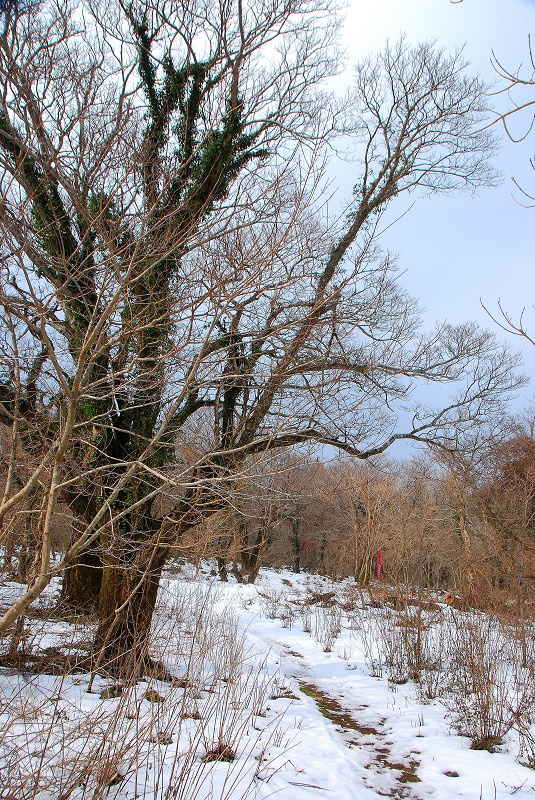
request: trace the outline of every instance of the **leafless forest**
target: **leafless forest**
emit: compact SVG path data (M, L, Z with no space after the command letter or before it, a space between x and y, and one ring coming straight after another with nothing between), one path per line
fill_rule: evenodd
M511 418L509 400L525 382L508 332L529 340L530 332L505 312L484 330L475 324L422 326L416 301L405 293L393 259L375 240L380 220L399 195L470 191L499 181L488 160L497 147L493 129L508 124L509 114L492 115L485 86L471 76L460 53L449 54L428 43L412 48L402 39L357 65L352 88L341 97L329 89L341 68L336 7L327 0L275 2L83 2L4 2L0 43L1 294L0 393L2 563L4 572L28 587L4 612L0 624L12 658L27 610L53 580L62 580L58 608L65 614L88 614L98 621L86 665L123 676L153 668L147 644L162 571L172 561L213 559L222 580L254 581L262 564L354 578L365 587L375 578L379 550L387 583L445 589L474 605L530 610L535 572L535 450L530 412L521 420ZM352 196L333 214L326 172L340 155L355 178ZM495 63L504 88L531 87L533 78ZM414 458L395 462L386 451L400 439L415 442Z
M523 69L494 60L498 90L474 78L461 53L400 39L356 64L350 89L335 90L346 64L340 47L341 9L330 0L2 0L0 18L0 798L8 800L126 797L194 799L272 797L271 777L290 769L284 755L280 718L266 703L311 698L325 719L355 719L311 682L287 687L267 655L251 657L236 613L241 602L259 642L300 622L320 653L331 654L341 635L348 672L357 639L370 680L387 676L389 690L412 682L418 703L443 702L454 730L476 749L494 751L512 738L518 762L535 766L535 421L533 407L520 412L513 399L529 384L514 343L535 343L521 311L494 305L485 329L474 322L429 324L403 286L394 257L380 247L381 226L402 195L414 198L495 187L501 179L490 162L514 114L532 107L535 67L529 40ZM404 763L391 760L382 716L360 729L388 746L362 768L400 773L388 797L412 797L405 783L419 781L413 743ZM523 205L532 206L529 163L515 182ZM527 100L493 111L496 96L512 98L519 89ZM284 568L286 577L262 585L262 567ZM235 609L220 611L214 587L234 598ZM348 198L336 194L342 170L353 186ZM285 658L305 659L285 645Z

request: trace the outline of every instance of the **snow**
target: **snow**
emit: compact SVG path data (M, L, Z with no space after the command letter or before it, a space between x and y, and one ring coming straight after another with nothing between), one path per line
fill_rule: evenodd
M511 796L524 800L535 793L535 771L518 763L519 735L512 729L494 753L470 749L470 739L456 734L451 707L436 699L422 704L417 685L412 680L399 685L391 681L385 663L371 664L380 654L371 623L383 610L360 606L352 613L320 601L306 606L302 598L323 593L357 591L347 582L335 585L326 579L282 571L263 570L254 586L218 582L205 571L196 577L187 565L181 571L168 574L162 584L160 609L154 627L155 655L161 656L178 680L173 684L148 678L114 696L111 679L81 673L57 676L0 670L0 798L52 800L107 797L121 800L163 798L238 800L243 797L266 798L364 800L386 797L443 800L503 800ZM55 647L67 636L74 646L91 637L86 626L76 630L66 621L44 623L42 618L28 620L32 646ZM24 587L6 582L0 589L1 605L13 600ZM455 612L440 605L442 625L451 625ZM232 753L233 761L211 759L220 754ZM40 605L50 607L50 595Z

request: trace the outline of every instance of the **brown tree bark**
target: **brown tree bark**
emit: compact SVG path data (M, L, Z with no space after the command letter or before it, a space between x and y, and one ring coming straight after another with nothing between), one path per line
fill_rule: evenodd
M163 549L154 553L147 564L142 564L140 558L136 564L124 564L108 565L103 568L99 602L99 624L93 648L95 670L101 670L121 677L136 678L151 670L153 664L149 651L151 624L156 604L161 574L168 552Z
M293 573L299 574L301 570L300 565L300 550L299 527L299 519L296 515L292 520L292 529L293 559Z
M70 566L64 571L60 602L80 611L94 611L98 610L103 573L101 556L98 546L86 551Z

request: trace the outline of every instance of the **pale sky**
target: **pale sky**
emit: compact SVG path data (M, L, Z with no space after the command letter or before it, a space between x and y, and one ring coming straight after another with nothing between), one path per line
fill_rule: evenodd
M501 152L493 162L504 175L504 183L498 188L481 190L477 196L461 195L416 200L416 206L381 238L383 247L399 254L399 265L405 272L401 283L422 302L428 322L446 318L453 323L476 319L489 328L495 327L481 308L480 297L489 309L496 310L498 299L516 319L525 307L525 320L535 337L535 272L533 260L533 233L535 229L535 209L526 209L515 203L512 194L521 197L512 182L513 175L523 187L535 195L535 172L531 170L529 159L535 152L535 131L521 145L511 143L499 130L502 140ZM348 60L354 63L367 54L382 49L386 39L396 40L403 31L411 43L436 38L439 44L449 50L462 45L475 71L488 81L497 79L490 62L492 50L504 65L514 72L522 62L529 66L528 33L532 33L535 50L535 0L468 0L455 4L441 0L349 0L345 33ZM524 371L533 378L516 403L517 410L528 405L535 394L535 347L510 338L524 353ZM397 202L396 213L402 213L415 199L406 197ZM527 130L529 119L515 119L516 132ZM350 184L341 189L348 193Z

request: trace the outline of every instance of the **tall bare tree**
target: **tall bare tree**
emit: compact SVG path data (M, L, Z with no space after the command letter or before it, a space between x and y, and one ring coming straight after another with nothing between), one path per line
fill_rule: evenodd
M476 326L439 326L429 334L419 333L415 304L398 288L390 258L377 253L373 241L378 215L400 192L423 188L434 192L481 185L494 179L486 161L493 142L480 128L481 86L465 75L463 62L424 45L411 51L403 42L359 66L349 111L334 104L320 86L338 68L332 4L306 0L173 3L161 0L145 3L89 0L80 6L48 1L27 14L21 6L7 10L0 40L1 297L0 420L10 431L11 448L0 516L6 527L30 506L36 511L40 564L35 582L0 621L1 634L57 574L65 574L64 601L98 608L99 624L95 645L98 663L120 672L147 667L146 643L162 568L172 546L188 528L232 502L233 485L247 465L271 450L314 441L365 459L405 437L451 449L463 446L503 405L516 359ZM356 137L355 191L349 210L335 224L326 225L319 194L326 141L335 130ZM456 391L440 409L415 405L406 428L398 412L418 380L454 383ZM52 514L60 501L72 511L72 544L59 563L50 563Z

